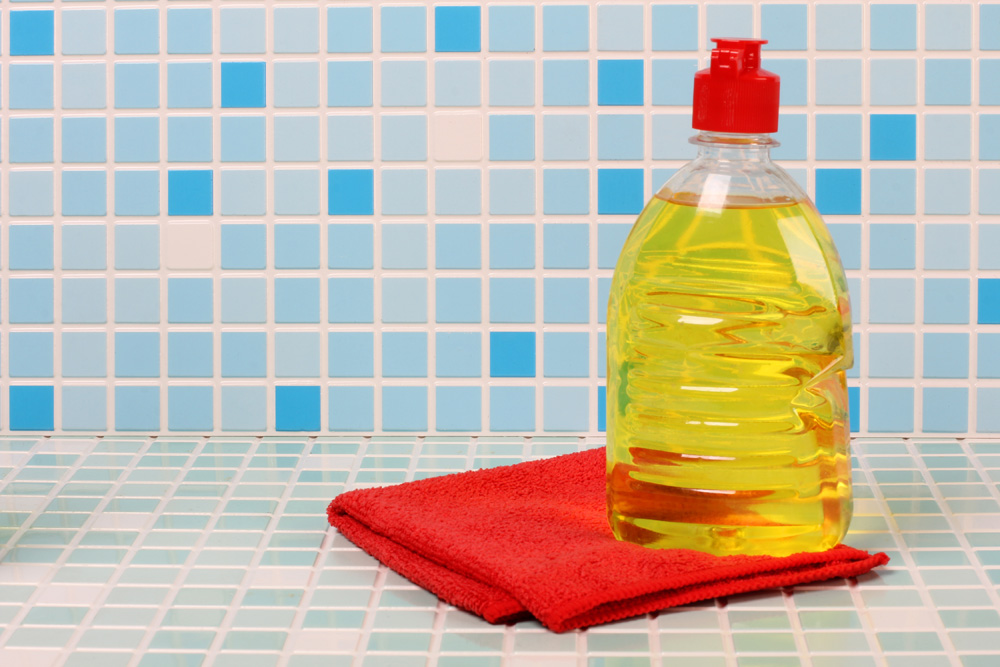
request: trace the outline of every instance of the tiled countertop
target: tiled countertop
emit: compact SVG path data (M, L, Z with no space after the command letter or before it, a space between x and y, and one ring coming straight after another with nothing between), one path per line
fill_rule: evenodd
M116 667L274 666L487 666L780 665L996 666L1000 660L1000 441L863 440L855 443L856 514L848 544L890 553L892 564L862 578L712 601L584 631L555 635L530 622L496 627L444 604L383 567L327 527L324 509L332 496L349 487L387 483L559 454L601 444L585 438L111 438L0 438L0 665L27 667L56 665Z

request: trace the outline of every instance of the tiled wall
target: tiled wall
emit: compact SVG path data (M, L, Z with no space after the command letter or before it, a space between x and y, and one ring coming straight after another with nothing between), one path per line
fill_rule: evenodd
M807 187L831 226L849 274L855 315L857 363L851 375L852 427L858 433L999 433L1000 422L1000 3L849 3L470 2L343 3L176 0L5 3L0 20L2 75L0 283L0 431L217 431L598 432L604 428L604 310L614 262L631 222L653 190L689 158L691 76L706 59L707 35L762 35L770 40L764 65L782 76L781 162Z

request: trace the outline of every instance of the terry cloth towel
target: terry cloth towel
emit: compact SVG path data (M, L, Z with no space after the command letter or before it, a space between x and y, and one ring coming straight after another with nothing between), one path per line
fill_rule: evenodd
M718 557L687 549L655 550L615 540L607 522L605 493L605 452L603 448L514 465L459 473L385 487L354 490L337 496L328 507L328 520L347 538L392 569L451 604L481 616L491 623L503 623L533 616L556 633L602 623L713 597L862 574L889 561L885 553L872 554L842 545L824 552L796 554L788 557L752 556Z

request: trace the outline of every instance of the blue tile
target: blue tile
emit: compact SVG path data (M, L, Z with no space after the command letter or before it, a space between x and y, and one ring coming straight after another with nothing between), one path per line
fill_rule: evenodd
M328 335L328 373L330 377L351 378L369 378L374 376L374 333L369 331L349 332L330 331Z
M319 254L320 230L318 224L275 224L274 229L274 264L276 269L318 269L320 265Z
M320 418L321 388L317 386L284 386L280 385L275 387L275 403L276 423L275 427L277 431L318 431L320 427Z
M643 158L645 144L643 128L643 116L628 114L600 114L598 118L598 158L602 160L639 160Z
M1000 59L980 59L979 76L979 101L980 105L989 106L995 106L1000 105L1000 93L998 93L997 88L1000 83ZM963 63L968 63L968 61L963 61Z
M925 8L925 36L924 45L927 50L967 50L971 49L972 17L972 6L936 4L927 4Z
M446 169L440 168L435 170L435 213L439 215L479 215L481 211L482 187L482 175L479 169Z
M640 51L644 49L643 28L643 7L639 5L624 5L600 4L597 8L597 28L598 38L597 43L599 51Z
M915 298L915 282L913 278L871 278L869 288L869 323L914 324Z
M1000 169L983 169L982 167L979 171L979 191L978 212L981 214L995 214L1000 213L1000 174Z
M62 202L61 211L64 216L102 216L107 214L107 173L102 170L84 171L64 170L62 178Z
M533 269L535 265L535 228L534 224L500 223L489 224L489 241L490 269Z
M478 323L482 321L482 287L480 278L451 278L437 277L435 283L436 323Z
M63 278L61 303L62 309L61 317L64 324L103 324L107 322L107 281L105 277L96 278Z
M940 224L924 223L924 268L935 270L966 270L970 268L970 225L962 223Z
M980 324L1000 324L1000 279L996 278L978 278L978 313L977 322Z
M587 431L589 427L589 416L588 387L568 387L546 386L543 393L544 411L544 431Z
M871 114L870 119L870 151L872 160L916 160L916 114Z
M160 388L156 386L120 386L115 386L114 402L115 406L115 430L122 431L155 431L160 429L160 401L159 396Z
M479 106L481 102L481 63L477 60L436 60L434 64L434 80L435 104L439 107L453 107Z
M210 54L212 50L212 9L206 8L168 8L167 13L167 54Z
M606 386L597 386L597 410L598 432L605 432L606 430L607 407L606 402Z
M330 278L328 282L328 321L332 323L372 323L374 319L373 305L374 295L374 284L372 278Z
M44 63L35 64L21 63L10 63L8 67L8 81L9 109L53 109L54 78L53 65Z
M697 150L688 140L692 132L690 127L691 121L690 114L654 114L652 120L652 156L654 160L690 160L694 158ZM652 185L655 193L667 179L663 177Z
M167 150L169 162L211 162L213 157L212 130L212 118L208 116L169 116L167 120L168 135Z
M816 104L821 105L860 105L862 100L862 63L860 59L820 59L815 62L816 80Z
M390 331L382 333L382 376L387 377L426 377L428 349L427 344L427 332L395 332Z
M274 279L274 322L279 323L319 323L319 278L286 278L280 277Z
M221 226L221 265L223 269L266 269L267 258L266 239L266 227L262 224L226 224Z
M12 324L48 324L53 322L54 283L52 278L9 278L7 282L8 294L8 322Z
M849 387L848 391L850 430L853 434L860 431L860 387Z
M928 378L969 378L969 333L923 333L923 377ZM983 349L981 336L980 338L979 353L980 367L983 367L984 354L989 351Z
M213 413L213 386L169 386L168 391L168 430L173 431L210 431L214 428Z
M10 163L49 163L53 162L54 130L53 118L16 118L9 119L8 147Z
M319 49L319 12L317 7L276 7L273 12L273 47L275 53L317 53ZM369 29L369 42L371 32Z
M754 30L753 7L746 5L732 4L706 5L706 23L705 44L709 49L713 46L709 40L720 36L731 37L754 37Z
M984 4L979 4L980 49L985 50L1000 50L1000 32L996 31L995 27L1000 21L1000 6L993 4Z
M971 173L969 169L938 169L924 168L924 214L944 214L967 215L970 211L971 187Z
M533 6L500 6L494 5L489 7L489 51L494 52L530 52L534 51L535 10Z
M764 50L806 50L808 33L807 26L807 4L762 4L761 9L761 37L768 40L768 44L764 45Z
M482 388L478 386L459 387L453 386L437 386L436 391L436 408L435 423L437 431L480 431L482 427Z
M916 40L917 9L915 4L871 4L870 9L870 48L874 50L916 50Z
M653 4L652 9L652 47L654 51L696 51L698 47L698 6L693 4Z
M532 215L535 211L535 169L489 169L489 211L491 215Z
M54 54L54 10L10 10L8 16L9 26L9 55L14 56L42 56Z
M292 215L315 216L320 214L320 171L316 169L275 169L273 173L274 193L274 212L279 215ZM357 195L363 197L363 191L358 191Z
M329 391L329 428L333 431L374 431L374 388L362 386L330 386Z
M104 224L77 224L73 225L62 224L62 252L61 265L64 270L103 270L107 267L106 256L107 245L106 230Z
M221 428L225 431L262 431L267 429L267 388L263 386L221 386Z
M132 332L126 331L116 331L114 338L115 360L115 376L133 378L156 378L160 376L160 333L153 331Z
M424 386L382 386L382 429L386 431L426 431L428 423L428 388Z
M226 7L220 10L220 53L264 53L266 49L266 34L267 16L265 7L242 7L234 8Z
M427 323L427 278L382 278L382 321L388 323Z
M861 225L856 223L840 223L838 224L829 224L828 228L834 241L843 265L845 269L861 269Z
M693 101L693 86L680 86L677 82L692 81L698 65L697 61L693 59L654 59L651 66L652 88L652 105L675 106L690 106Z
M870 63L870 92L869 99L872 106L891 105L916 105L916 59L872 59Z
M585 106L589 104L590 93L589 70L589 63L585 60L555 60L545 59L543 63L543 105L548 106Z
M873 378L914 378L914 360L915 338L913 333L889 333L873 332L869 334L868 353L868 368L869 376Z
M10 377L53 378L54 332L37 332L11 331L8 337L8 372Z
M223 162L263 162L266 156L265 121L264 116L223 116L220 121L221 147L220 155Z
M221 108L261 108L266 106L265 62L224 62L220 64L221 92Z
M208 216L213 214L213 170L168 170L168 214L182 216Z
M381 6L380 11L380 39L381 51L385 53L421 53L426 51L426 8L422 6Z
M327 211L331 215L372 215L374 211L374 173L372 169L328 169L329 202Z
M61 427L65 430L104 431L107 427L107 389L103 386L64 386L61 390L62 411L61 416Z
M871 169L869 173L870 183L870 192L869 201L870 213L875 215L886 214L902 214L911 215L916 212L916 169Z
M159 306L160 282L158 278L124 278L116 277L115 282L115 323L159 323Z
M48 224L38 225L27 225L20 224L8 226L8 258L7 267L13 270L53 270L53 226Z
M427 206L428 190L428 172L424 169L389 169L383 168L381 175L381 214L386 215L426 215L428 210Z
M489 65L489 105L494 106L530 106L535 103L534 94L535 64L534 60L490 60ZM468 101L471 106L479 103L478 96L474 100L470 97ZM442 105L438 94L438 106ZM475 71L478 75L478 66Z
M781 81L780 94L780 106L802 106L807 104L808 90L808 61L804 59L785 59L767 58L762 63L765 69L779 75Z
M435 267L439 269L479 269L481 265L481 257L480 238L481 226L477 224L439 224L435 225Z
M213 83L212 64L199 62L172 62L167 65L168 88L167 93L167 108L211 108L213 103Z
M265 377L267 373L267 333L261 332L224 331L221 335L221 377Z
M621 169L599 168L597 172L598 188L598 214L638 214L646 203L643 194L643 169Z
M422 161L427 159L427 116L422 115L386 115L382 117L381 140L381 151L382 159L386 161Z
M79 117L63 117L62 122L62 161L69 163L104 163L107 158L107 141L106 122L104 118Z
M981 378L1000 378L1000 333L981 332L977 334L977 362L976 377Z
M548 223L543 226L543 266L547 269L587 268L589 264L589 226L585 224L556 224Z
M870 225L869 231L870 255L870 269L914 269L916 265L915 253L916 243L916 224L883 224L875 223Z
M560 5L546 4L542 6L543 32L543 50L548 51L587 51L589 47L589 8L585 5Z
M327 53L371 53L373 49L372 43L373 33L373 11L371 7L327 7Z
M861 213L861 169L838 169L816 168L816 202L819 212L823 214L840 215L857 215Z
M155 9L125 9L119 8L114 10L114 45L116 54L159 54L159 11Z
M979 230L978 257L978 268L983 269L996 269L1000 268L1000 225L980 223L978 226Z
M373 269L374 229L372 224L338 223L328 225L328 267L336 269Z
M510 161L533 160L535 156L535 118L531 115L499 114L490 114L489 119L489 158L493 161Z
M213 282L211 278L179 278L171 277L167 279L168 285L168 322L175 323L213 323Z
M549 331L544 333L544 349L543 353L545 377L589 377L589 334L585 332L553 332Z
M167 371L169 377L213 377L213 334L209 332L192 332L170 331L167 336L168 340Z
M982 433L1000 433L1000 387L978 387L976 391L977 409L977 418L976 431Z
M273 90L273 106L277 108L290 108L295 107L314 108L319 106L319 64L313 61L301 62L283 62L279 61L272 64L274 77Z
M969 324L970 286L969 280L965 278L924 278L924 323L931 324Z
M626 239L632 228L630 224L603 224L598 224L598 246L597 255L598 269L614 269Z
M439 377L481 377L482 355L481 333L477 332L444 332L438 331L436 335L435 373Z
M232 277L222 277L221 282L221 299L220 320L224 323L265 323L267 319L267 279L261 276L240 278Z
M9 176L9 196L8 211L11 216L34 216L48 217L53 215L53 173L49 170L43 171L10 171Z
M856 51L862 49L862 6L846 4L821 4L815 6L816 18L815 45L818 50L852 50Z
M275 333L274 342L275 360L274 365L276 377L319 377L320 373L319 352L320 344L318 332L280 331Z
M924 114L924 157L929 160L969 160L971 155L972 118L971 114Z
M11 385L9 389L9 428L13 431L52 431L54 427L54 386L31 386Z
M904 433L912 431L914 424L914 391L912 387L870 387L868 391L868 431L876 433L884 433L897 432Z
M435 52L479 52L481 48L481 9L477 6L435 6L434 11L435 30Z
M644 101L643 73L644 69L642 60L617 60L599 59L597 65L598 106L641 106Z
M504 432L515 431L526 432L535 430L535 386L491 386L489 390L490 396L489 416L490 420L490 431L497 432Z
M555 115L545 114L543 118L543 158L548 161L571 160L589 160L590 152L589 146L590 142L589 116L585 115Z
M67 10L61 11L61 25L62 38L61 51L63 55L104 55L106 51L107 38L106 29L106 14L104 9Z
M923 431L930 433L965 433L968 429L968 387L923 387Z
M535 278L490 278L490 322L517 324L535 322Z
M114 104L116 109L154 109L159 107L159 66L155 63L144 63L116 62L114 68ZM95 102L103 107L103 99ZM103 73L103 65L100 70L95 70Z
M490 377L536 377L536 337L534 332L504 332L492 331L490 335Z
M808 116L804 114L780 114L779 119L779 130L773 136L780 144L772 150L772 157L777 160L803 160L807 159L808 143Z
M971 105L972 73L972 64L970 59L940 59L926 58L924 63L925 69L925 103L929 105Z
M547 277L543 279L544 299L544 322L549 323L587 323L589 319L589 281L585 278L551 278Z
M383 106L411 106L422 107L427 105L427 64L423 61L383 61L381 65L381 101ZM337 99L337 106L372 106L371 85L372 72L370 63L344 63L353 67L339 77L341 81L335 81L332 70L328 87L336 83L339 87L353 86L355 90L365 90L365 95L351 95L348 100ZM331 97L327 105L333 106L335 98Z
M597 318L599 324L606 324L607 320L608 305L612 280L609 276L608 278L598 278L597 283Z

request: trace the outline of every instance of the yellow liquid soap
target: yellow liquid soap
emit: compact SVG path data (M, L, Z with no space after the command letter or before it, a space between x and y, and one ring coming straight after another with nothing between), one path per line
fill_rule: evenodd
M618 538L656 548L691 548L715 554L787 554L833 548L845 534L852 515L848 406L845 372L853 363L847 285L839 259L826 227L809 201L728 198L723 208L698 208L698 196L664 190L647 205L627 240L614 275L608 314L608 506L610 524Z

